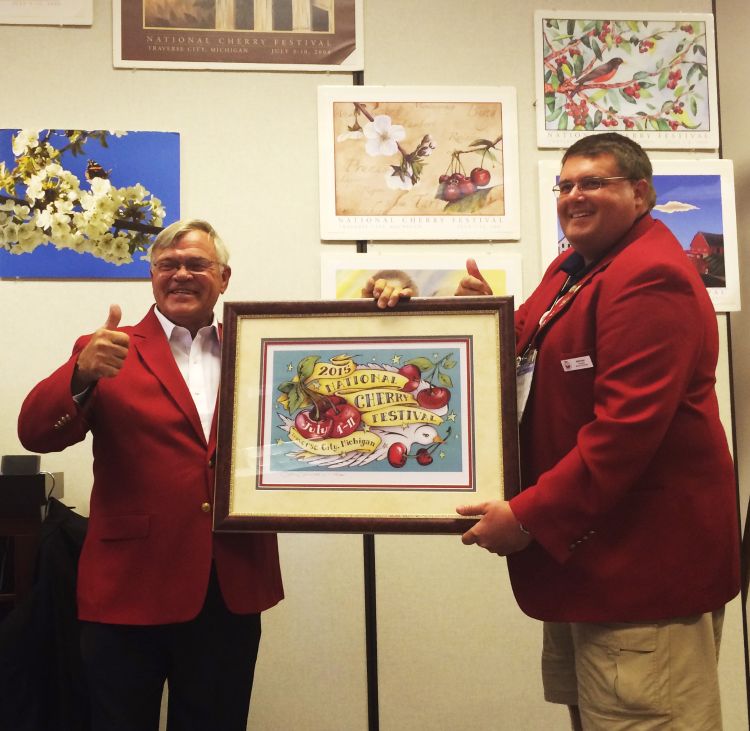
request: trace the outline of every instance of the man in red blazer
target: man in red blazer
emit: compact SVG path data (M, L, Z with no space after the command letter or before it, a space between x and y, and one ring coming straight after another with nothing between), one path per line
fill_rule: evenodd
M112 305L104 327L78 340L68 361L34 388L24 402L19 419L19 436L26 449L37 452L59 451L93 433L94 481L91 496L89 526L79 565L78 598L82 651L87 669L94 731L145 731L158 729L160 702L165 680L169 681L169 730L245 729L260 634L260 613L283 598L276 540L274 535L211 533L216 441L216 403L220 370L220 331L212 310L231 278L227 250L210 224L197 220L175 222L159 234L151 250L151 281L156 304L138 325L119 328L120 308Z
M739 590L738 526L734 471L714 389L719 346L716 317L704 284L672 233L648 214L655 202L650 160L637 143L614 132L582 138L566 151L557 187L559 220L571 247L549 266L540 284L516 313L522 491L512 499L459 508L459 514L482 516L462 540L507 556L514 593L525 614L546 621L543 666L546 699L570 705L574 729L681 728L698 731L721 728L716 660L723 607ZM492 294L475 265L471 262L457 294Z

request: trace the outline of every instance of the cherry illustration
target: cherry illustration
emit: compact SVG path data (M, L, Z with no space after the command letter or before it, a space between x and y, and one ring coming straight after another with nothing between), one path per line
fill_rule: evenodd
M409 392L416 390L419 386L421 382L421 371L416 365L408 364L399 369L398 373L408 379L407 383L402 386L402 391Z
M424 448L420 448L417 452L416 459L418 463L422 466L426 466L432 463L433 459L428 449Z
M490 180L490 175L489 171L481 167L476 167L471 171L470 178L473 183L477 186L484 186L488 184Z
M406 464L407 458L407 448L402 442L394 442L389 448L387 454L387 458L390 465L395 468L401 468Z
M470 195L476 192L476 186L474 182L468 178L463 179L465 180L460 181L458 185L461 195L464 196Z
M331 421L331 427L328 435L335 437L345 437L357 430L361 420L360 411L353 405L346 403L341 404L332 404L324 413Z
M442 198L448 202L452 202L457 200L461 198L462 196L459 186L456 182L449 182L444 185L442 192Z
M327 416L320 415L316 418L316 409L302 410L295 416L295 425L300 434L305 437L312 440L318 440L325 439L330 432L333 425L332 419Z
M450 392L446 387L431 387L419 392L416 397L418 404L427 409L435 410L443 407L450 401Z

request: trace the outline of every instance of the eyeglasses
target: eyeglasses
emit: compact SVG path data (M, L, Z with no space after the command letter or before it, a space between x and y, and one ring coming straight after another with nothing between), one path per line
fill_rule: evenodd
M611 182L627 180L632 180L632 178L625 176L612 176L608 177L587 177L577 181L562 181L558 184L553 186L552 190L556 197L563 197L572 193L573 189L577 187L579 192L591 192L599 190Z
M152 269L162 275L173 275L184 267L186 271L193 275L206 273L216 265L223 266L217 262L201 258L189 259L182 261L166 258L152 263Z

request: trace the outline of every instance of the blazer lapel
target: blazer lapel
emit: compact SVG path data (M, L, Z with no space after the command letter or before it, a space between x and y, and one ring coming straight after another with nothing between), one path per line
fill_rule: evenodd
M206 440L197 410L184 379L178 368L163 329L152 308L146 316L132 331L132 341L146 367L158 378L169 395L183 412L201 441L205 444Z

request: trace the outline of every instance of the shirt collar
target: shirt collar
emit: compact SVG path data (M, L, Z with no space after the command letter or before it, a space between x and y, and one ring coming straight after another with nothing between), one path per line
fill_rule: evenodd
M176 328L187 331L186 329L174 323L161 313L157 306L154 306L154 312L164 331L168 341L171 339L172 334ZM199 333L207 328L209 328L214 331L217 338L219 337L218 326L218 321L214 312L213 318L211 323L200 330Z

